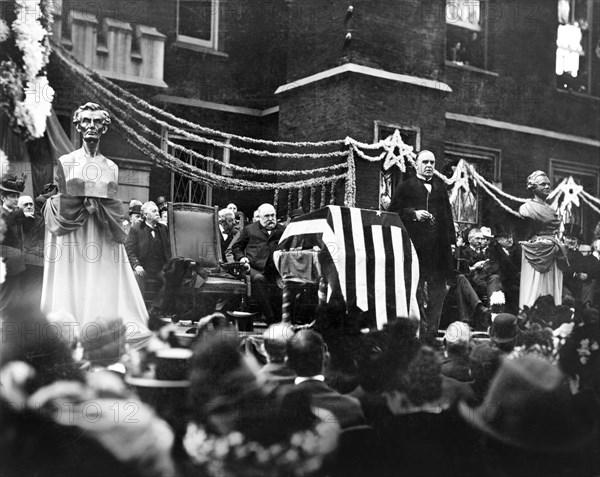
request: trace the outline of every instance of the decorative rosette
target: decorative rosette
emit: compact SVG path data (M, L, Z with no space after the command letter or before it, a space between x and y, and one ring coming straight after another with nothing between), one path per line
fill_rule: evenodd
M209 435L203 428L193 423L188 424L187 432L184 438L184 448L194 463L202 467L212 476L276 477L282 475L300 477L311 475L320 470L326 457L336 449L339 429L335 424L320 422L314 428L293 433L287 441L273 443L269 445L247 440L241 432L234 431L222 436Z

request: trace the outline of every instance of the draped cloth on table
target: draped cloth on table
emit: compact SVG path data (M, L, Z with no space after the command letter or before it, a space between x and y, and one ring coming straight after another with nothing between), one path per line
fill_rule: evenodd
M557 258L567 255L564 248L553 235L559 224L559 220L555 210L546 204L529 200L520 207L519 212L524 218L529 219L534 235L528 242L520 242L522 249L521 281L519 301L519 307L532 306L538 297L546 295L552 295L556 305L560 305L562 301L562 293L563 279L562 272L558 267Z
M419 279L419 265L417 255L398 214L354 208L334 206L327 207L304 215L293 220L286 228L280 240L278 249L274 254L274 261L282 276L298 274L303 278L309 279L319 269L328 282L328 299L335 293L341 294L350 309L356 307L368 315L369 327L381 329L386 322L400 316L419 320L419 310L416 298L416 291ZM299 262L294 264L294 250L307 250L318 249L318 268L305 262L310 255L298 254Z
M79 324L81 333L97 333L96 318L101 317L121 317L126 327L126 339L131 342L142 341L150 335L147 325L148 315L140 290L137 284L123 245L125 234L119 224L120 204L118 200L67 196L59 193L47 201L44 211L47 226L44 249L45 266L41 308L44 313L61 310L71 313Z

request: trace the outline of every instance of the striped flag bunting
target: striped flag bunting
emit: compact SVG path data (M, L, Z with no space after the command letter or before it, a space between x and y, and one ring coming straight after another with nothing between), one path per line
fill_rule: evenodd
M351 311L355 306L366 315L369 328L381 329L385 323L397 317L409 317L418 320L420 315L416 295L419 278L419 266L416 251L398 214L372 210L337 206L331 205L294 219L287 227L280 240L274 259L280 273L284 278L297 269L301 275L308 269L313 279L318 271L328 279L328 299L335 293L340 293ZM306 264L306 254L300 254L300 250L317 250L318 263L312 268ZM288 259L294 255L297 250L297 261Z

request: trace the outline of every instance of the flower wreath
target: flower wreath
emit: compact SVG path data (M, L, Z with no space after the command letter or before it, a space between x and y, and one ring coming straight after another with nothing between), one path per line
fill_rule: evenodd
M264 445L258 442L248 440L240 431L233 431L223 436L210 435L201 427L194 423L189 423L183 443L186 451L194 463L203 467L211 476L237 476L276 477L282 475L302 477L312 474L320 470L326 457L337 448L338 426L331 423L320 422L314 428L297 432L291 435L287 442L277 442L270 445Z
M12 34L5 21L0 24L0 43L13 39L17 56L0 63L0 92L2 99L0 107L9 116L11 128L25 140L42 137L46 127L46 119L50 115L54 92L47 79L45 69L48 63L51 50L49 38L51 34L52 16L52 2L48 0L16 0L15 5L16 18L12 24Z

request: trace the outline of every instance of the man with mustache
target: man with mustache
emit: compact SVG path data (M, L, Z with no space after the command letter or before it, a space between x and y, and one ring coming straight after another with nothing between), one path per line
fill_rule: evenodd
M259 206L259 221L251 223L243 229L230 245L230 249L234 259L246 264L250 271L252 290L252 294L257 300L268 324L281 320L281 316L276 316L275 309L280 307L281 293L271 293L270 289L276 289L278 273L273 260L273 253L277 246L284 229L283 225L277 224L275 208L270 204L266 203Z

